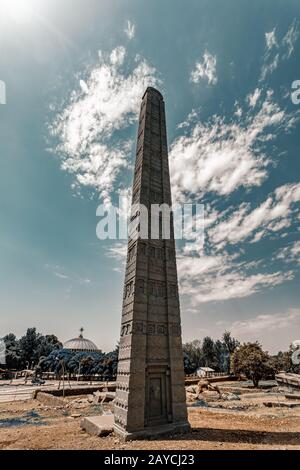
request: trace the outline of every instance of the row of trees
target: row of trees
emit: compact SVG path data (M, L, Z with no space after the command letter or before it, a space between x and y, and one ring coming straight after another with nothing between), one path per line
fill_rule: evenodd
M246 343L236 349L231 358L231 368L234 374L244 374L247 378L252 380L255 387L257 387L260 380L267 379L273 379L275 374L282 371L300 374L300 365L295 363L292 359L293 355L297 350L299 357L300 353L296 347L290 346L289 351L285 352L280 352L276 355L270 356L267 352L263 350L260 344L258 342L254 343Z
M192 374L200 367L209 367L218 372L230 373L230 360L231 356L239 345L239 341L232 337L230 332L226 331L223 335L221 340L214 341L211 337L205 337L202 341L196 340L183 345L184 358L185 372L188 374Z
M69 375L80 374L86 377L90 377L96 374L100 375L103 380L110 380L116 377L118 361L118 347L112 352L108 353L92 352L74 352L65 349L55 350L46 358L41 358L39 364L39 369L42 371L50 371L59 376L61 373L65 373Z
M19 339L12 333L7 335L3 338L6 348L6 365L8 369L18 370L26 368L38 363L41 357L46 357L54 350L62 349L62 344L55 335L48 335L44 336L36 331L36 328L29 328L24 336Z
M205 337L202 341L196 340L183 345L184 358L184 366L186 374L194 374L199 367L209 367L218 372L231 373L237 375L244 375L253 381L254 386L257 386L260 380L274 378L275 373L281 370L288 372L300 373L300 365L293 364L292 357L294 350L291 346L288 352L280 352L275 356L271 356L263 349L259 343L245 343L241 345L239 341L233 337L230 332L226 331L220 340L215 341L210 337ZM6 346L6 365L8 369L18 370L38 365L39 371L51 371L59 375L63 366L65 372L69 374L82 374L86 376L98 374L108 379L116 376L118 360L118 347L113 351L107 354L98 352L73 352L62 348L62 344L55 335L48 335L44 336L36 331L36 328L29 328L24 336L19 339L12 333L3 338Z
M205 337L203 341L195 340L189 343L183 344L185 373L190 374L195 373L198 368L206 366L211 368L218 372L222 372L231 373L235 375L243 375L252 380L255 387L257 387L260 380L269 379L273 379L277 372L282 371L300 373L300 365L295 365L292 360L292 356L296 349L291 345L289 351L284 352L280 352L276 355L272 356L262 349L261 345L257 342L240 344L239 341L232 337L230 332L225 332L221 340L214 341L211 337Z

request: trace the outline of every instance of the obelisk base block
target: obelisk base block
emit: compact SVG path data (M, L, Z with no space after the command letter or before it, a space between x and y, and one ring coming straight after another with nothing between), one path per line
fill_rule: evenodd
M124 441L141 440L145 439L146 440L150 438L152 439L158 437L168 434L175 434L188 433L191 429L190 425L187 421L182 423L169 423L164 425L160 425L153 427L147 427L140 431L128 432L116 424L114 426L114 432L120 436Z

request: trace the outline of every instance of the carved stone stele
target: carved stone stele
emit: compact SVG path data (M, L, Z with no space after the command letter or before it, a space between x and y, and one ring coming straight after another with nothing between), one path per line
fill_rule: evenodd
M116 397L114 409L115 419L115 431L127 439L141 438L173 431L185 431L189 429L185 395L180 312L173 221L171 214L170 239L163 239L160 233L158 239L151 239L151 205L167 203L171 208L171 195L164 101L161 93L150 86L143 96L140 114L133 191L131 220L140 214L135 213L136 204L143 204L148 210L149 237L135 237L129 238L126 270L124 288Z

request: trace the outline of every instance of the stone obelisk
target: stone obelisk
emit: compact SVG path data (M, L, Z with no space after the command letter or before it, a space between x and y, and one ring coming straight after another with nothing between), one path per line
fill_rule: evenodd
M117 384L114 412L115 416L115 431L127 439L141 438L163 433L189 430L185 393L180 312L173 221L172 213L170 220L170 237L163 239L162 234L156 239L151 239L151 205L166 204L171 208L171 196L164 101L160 92L149 86L143 96L140 114L132 202L132 208L140 204L148 209L149 237L129 238L123 301ZM132 221L136 216L134 209L131 217Z

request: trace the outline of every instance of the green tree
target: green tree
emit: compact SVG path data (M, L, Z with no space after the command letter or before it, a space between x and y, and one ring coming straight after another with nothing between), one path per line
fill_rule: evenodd
M19 341L19 345L21 354L21 358L22 366L25 367L29 364L29 368L33 364L37 365L41 357L46 357L54 350L61 348L62 346L58 339L55 335L48 335L44 336L36 331L36 328L29 328L26 333Z
M236 349L240 344L238 340L231 336L231 332L229 331L225 331L222 338L222 341L228 353L226 363L226 368L225 372L230 373L230 369L231 357L234 352Z
M231 332L229 331L225 331L223 335L222 340L230 354L232 354L235 350L240 344L238 340L231 336Z
M276 366L276 370L277 372L282 371L299 374L300 372L300 364L295 363L300 361L299 360L300 354L300 348L291 344L288 351L283 352L281 351L275 356L274 357L274 361ZM296 362L295 361L295 356L293 361L293 357L295 352L296 354ZM298 355L297 351L299 351Z
M17 369L20 367L21 363L21 354L19 342L14 334L10 333L3 338L6 348L6 367L9 369Z
M21 352L22 364L24 368L27 364L30 368L31 365L38 362L38 348L40 344L41 340L41 335L36 332L36 328L28 328L26 333L19 341Z
M243 374L250 380L252 380L254 387L258 387L260 380L266 379L271 376L274 376L275 371L274 364L271 359L267 352L263 351L261 345L257 342L255 343L245 343L239 347L235 350L232 356L232 366L234 373L239 374Z
M215 350L216 362L216 370L219 372L227 372L228 370L229 354L227 350L226 346L222 341L218 340L217 339L214 346Z
M202 356L203 366L208 367L215 369L218 367L218 359L216 351L215 344L212 338L210 337L206 337L203 339L202 348Z
M286 352L279 351L277 355L274 358L275 363L277 372L282 371L289 372L292 370L292 366L291 355L290 351L284 351Z
M193 341L185 343L183 347L185 370L187 374L190 374L196 371L197 368L201 365L202 359L202 354L201 341L197 340L193 340Z
M38 345L35 354L35 359L39 360L42 356L46 357L53 351L62 348L62 344L55 335L46 335L44 336L39 336Z

